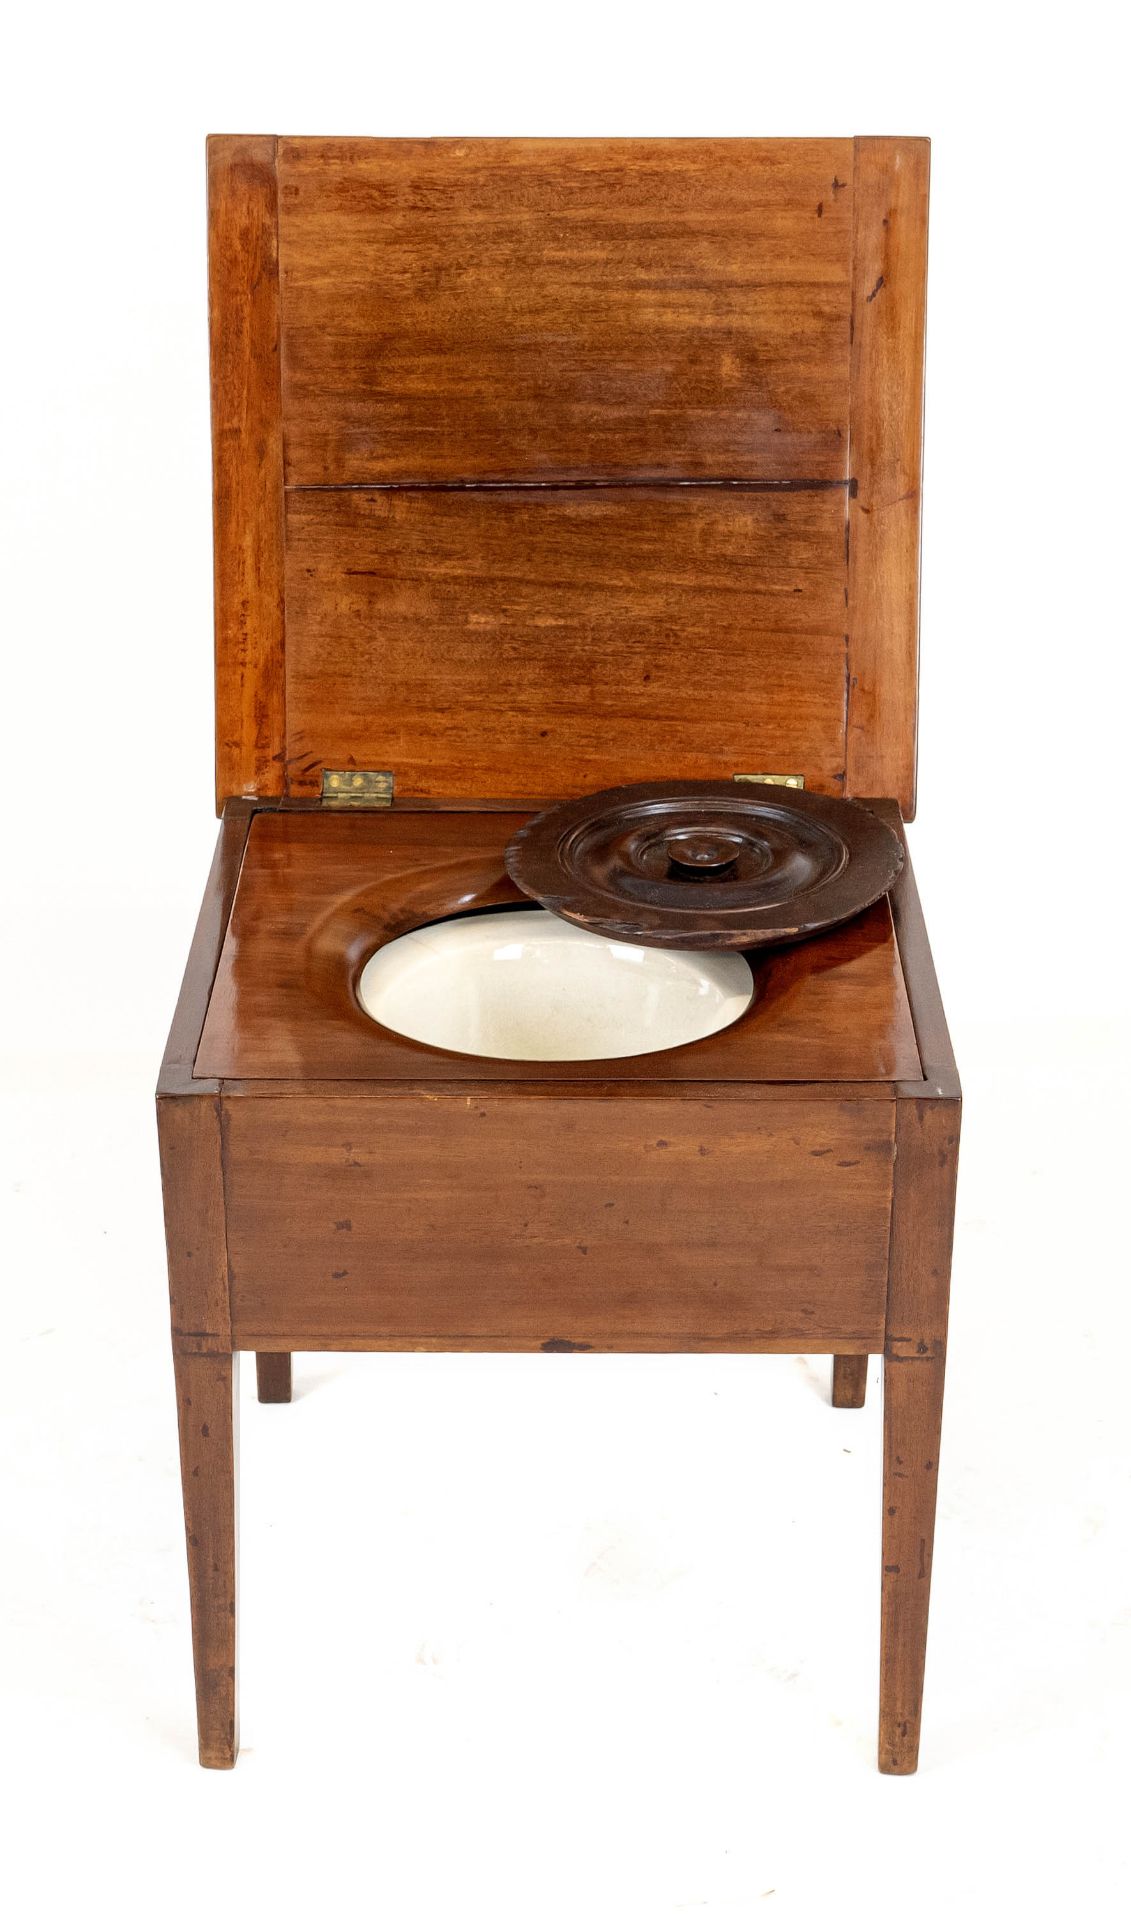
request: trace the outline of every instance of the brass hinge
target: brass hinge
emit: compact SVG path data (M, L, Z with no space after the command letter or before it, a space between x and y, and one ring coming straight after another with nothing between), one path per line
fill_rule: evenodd
M762 784L798 789L804 789L805 783L804 776L795 774L761 773L734 773L733 778L736 782Z
M321 799L328 804L385 807L392 805L394 796L394 774L390 771L360 770L356 769L334 770L325 769L322 774Z

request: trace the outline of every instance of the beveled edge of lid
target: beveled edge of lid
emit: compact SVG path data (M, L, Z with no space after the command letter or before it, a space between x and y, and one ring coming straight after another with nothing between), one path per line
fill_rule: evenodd
M852 919L887 893L904 865L903 847L895 832L863 803L795 789L746 786L709 780L641 783L601 790L546 809L523 824L506 845L505 865L512 882L558 917L616 940L654 947L748 950L809 938ZM704 801L723 821L721 830L741 837L752 822L806 820L818 826L827 842L841 850L830 872L785 897L758 903L758 879L735 879L729 862L707 880L692 876L681 861L667 883L643 880L632 862L632 815L644 810L674 838L694 827ZM613 874L634 875L636 898L618 893L615 885L602 884L595 871L571 871L564 856L581 829L608 821L615 832L618 814L624 814L627 855L613 862ZM673 905L671 886L686 888L686 898Z

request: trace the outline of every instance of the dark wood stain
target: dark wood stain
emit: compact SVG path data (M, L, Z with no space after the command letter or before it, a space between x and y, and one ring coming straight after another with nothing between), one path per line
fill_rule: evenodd
M266 1404L289 1403L292 1397L292 1365L290 1352L261 1352L256 1354L257 1397L260 1402Z
M831 1400L834 1407L841 1408L858 1409L864 1406L866 1397L868 1356L857 1354L839 1354L834 1356L833 1363Z
M676 782L670 780L611 788L550 808L519 827L506 847L506 872L524 892L566 920L597 933L658 948L756 950L825 933L860 914L888 893L903 860L901 839L874 812L842 798L739 782Z

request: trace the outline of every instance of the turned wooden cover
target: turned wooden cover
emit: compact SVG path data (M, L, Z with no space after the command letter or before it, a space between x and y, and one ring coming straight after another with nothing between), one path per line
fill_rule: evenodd
M754 783L664 781L607 790L554 806L526 820L506 845L506 869L513 883L561 918L612 939L651 947L750 951L823 933L862 912L887 893L903 865L902 841L879 816L854 800Z
M895 797L909 816L914 799L921 402L928 148L924 140L366 140L217 136L209 142L210 294L214 447L218 795L318 795L324 769L390 770L398 799L544 802L630 781L717 779L752 773L800 774L817 793Z

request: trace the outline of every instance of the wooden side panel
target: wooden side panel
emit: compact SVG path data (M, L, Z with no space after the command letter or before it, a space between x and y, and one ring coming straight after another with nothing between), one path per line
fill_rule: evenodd
M890 1102L734 1104L533 1100L510 1095L226 1101L224 1107L234 1338L239 1347L397 1346L878 1351L883 1337L894 1123Z
M920 1063L920 1071L929 1095L960 1100L961 1089L922 908L898 808L893 801L869 801L869 805L899 833L904 845L904 865L889 898ZM914 1097L921 1089L907 1083L901 1091ZM908 1078L918 1080L919 1073Z
M209 299L212 399L216 685L216 810L232 795L277 795L283 793L284 691L283 510L283 445L279 369L279 322L275 140L268 137L219 136L208 142L209 246Z
M801 772L819 792L843 788L845 692L843 494L838 490L783 494L716 489L497 490L493 491L332 491L290 493L287 516L289 792L317 794L324 766L395 768L397 797L467 798L515 794L550 799L632 780L725 777L734 772Z
M172 1331L174 1347L199 1352L223 1353L231 1350L231 1336L218 1094L201 1092L193 1095L161 1097L157 1103L168 1264Z
M246 801L231 801L226 808L202 902L166 1046L158 1084L158 1096L184 1091L199 1092L193 1085L193 1075L199 1041L209 1007L213 983L223 947L247 838L253 815Z
M848 625L851 637L846 792L896 797L907 819L914 813L917 685L923 374L929 142L919 139L858 139L854 177L855 239L850 464L855 490L849 502Z
M278 148L288 485L629 478L845 477L849 348L852 142L845 140L285 140Z

